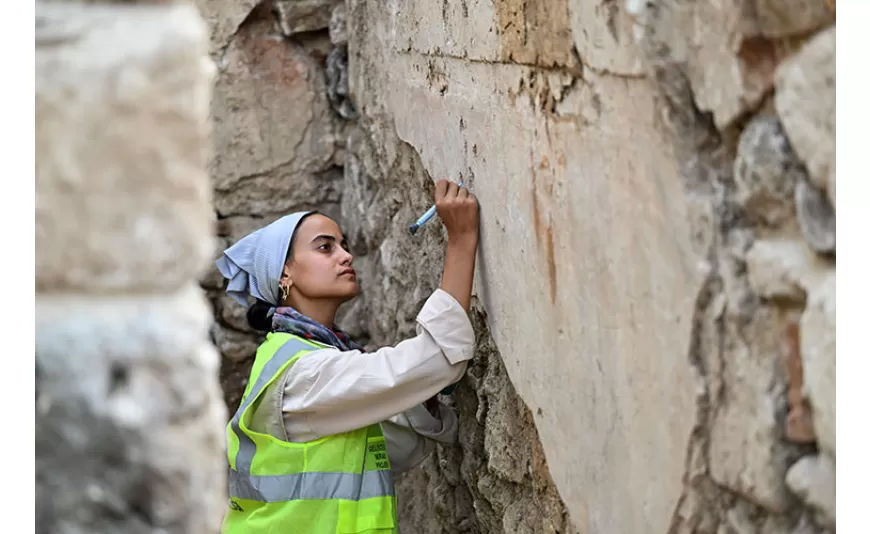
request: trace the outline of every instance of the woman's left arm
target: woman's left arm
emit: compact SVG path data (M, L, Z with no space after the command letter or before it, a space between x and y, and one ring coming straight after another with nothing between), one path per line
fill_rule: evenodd
M442 403L435 400L436 407L434 415L423 403L392 417L382 424L387 445L387 449L394 473L398 474L409 470L417 465L432 453L435 447L435 442L448 443L453 443L457 440L458 426L458 420L454 411Z

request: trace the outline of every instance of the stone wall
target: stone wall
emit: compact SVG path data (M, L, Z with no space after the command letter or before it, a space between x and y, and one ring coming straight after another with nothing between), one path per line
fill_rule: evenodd
M702 256L705 279L696 301L690 360L700 380L695 425L687 452L685 485L670 525L674 532L714 532L716 528L765 532L816 532L835 523L834 497L835 243L834 181L835 29L832 11L820 3L795 2L785 8L770 1L731 7L688 7L676 2L630 6L650 76L659 93L662 113L668 122L690 208L694 248ZM697 48L698 41L717 39L730 44L732 53L708 61L733 65L735 78L722 79Z
M187 5L133 6L37 2L35 23L36 187L35 239L36 255L36 533L154 533L201 534L217 532L226 504L224 432L227 416L218 382L219 355L208 339L209 309L198 283L214 248L211 186L206 172L208 103L214 69L207 56L207 29L194 7Z
M402 528L408 532L545 532L822 533L834 527L835 312L834 11L824 2L746 0L722 3L691 3L674 0L368 2L323 0L222 2L197 2L212 31L211 54L219 68L212 106L216 150L211 162L220 248L289 211L316 206L340 221L352 244L364 294L345 310L340 324L373 348L412 334L415 314L439 280L445 235L436 223L411 238L406 227L431 204L433 178L447 177L471 184L482 205L482 237L475 291L476 361L452 398L462 421L459 443L438 452L399 482ZM229 410L236 406L259 338L245 326L244 311L222 294L223 282L214 270L204 278L218 321L211 334L223 353L222 378Z

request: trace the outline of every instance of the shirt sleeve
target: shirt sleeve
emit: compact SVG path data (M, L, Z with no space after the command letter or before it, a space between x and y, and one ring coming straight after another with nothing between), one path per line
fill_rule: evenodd
M381 422L421 404L445 387L461 378L474 351L474 332L466 312L448 292L438 289L429 297L417 317L417 335L392 347L385 347L370 353L324 349L307 354L291 366L285 379L282 408L289 441L302 442L359 428Z
M392 417L382 423L389 457L394 474L400 474L416 466L432 453L435 447L435 442L452 443L456 441L458 430L458 420L454 412L450 408L439 402L437 415L432 415L424 405L418 405Z

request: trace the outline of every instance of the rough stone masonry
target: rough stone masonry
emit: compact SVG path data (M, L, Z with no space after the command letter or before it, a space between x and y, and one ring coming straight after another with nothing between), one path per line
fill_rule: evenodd
M185 4L142 6L37 2L35 23L36 147L36 444L36 532L47 534L152 533L195 534L216 533L227 501L223 429L227 416L217 379L220 357L208 338L210 311L198 283L213 251L212 191L206 170L208 139L208 105L215 68L207 56L207 30L195 7Z
M439 279L444 236L436 223L413 237L406 226L431 204L433 178L461 179L473 187L482 204L482 237L472 319L478 335L476 360L452 397L462 424L458 445L444 448L399 480L402 532L435 533L828 533L835 530L835 3L811 0L684 2L678 0L196 0L209 29L209 54L215 67L208 169L218 244L211 255L286 212L314 206L342 222L355 254L364 294L344 311L340 324L372 349L413 333L414 316ZM176 287L156 287L152 270L140 262L168 260L162 268L182 269L170 245L151 251L144 240L121 258L132 266L67 257L65 245L115 250L113 236L154 235L141 227L100 222L103 234L77 232L61 242L72 221L62 224L53 209L42 224L53 245L36 247L50 274L36 280L40 293L62 292L47 284L69 279L64 298L103 303L177 294L189 309L196 298L177 293L196 270L178 274ZM220 497L196 492L197 500L147 508L150 484L129 485L129 480L165 480L168 467L148 459L141 432L123 432L132 452L120 459L110 456L119 490L84 508L114 521L206 521L222 514ZM66 439L75 444L116 439L118 428L141 428L141 419L120 427L94 395L109 390L112 350L74 359L37 342L40 392L75 390L90 402ZM243 310L223 294L223 281L213 268L200 278L216 317L210 338L221 350L221 381L230 412L237 404L259 340L246 326ZM206 376L214 360L178 356L195 352L198 340L155 348L128 360L179 382L142 380L133 392L161 396L192 373ZM118 88L142 79L134 68L90 96L102 106L64 106L63 112L128 114L130 105L166 105L166 98L127 100ZM227 415L208 404L211 392L205 379L165 409L150 426ZM221 483L180 447L173 495ZM190 55L162 90L199 87L186 102L209 99ZM108 35L114 46L96 46L103 53L122 53L124 43L162 58L170 51L125 38L149 29ZM54 36L36 47L46 58L91 42ZM92 473L79 456L38 455L79 477ZM200 436L197 449L222 447L222 434L182 422L185 431ZM88 179L133 197L141 164L119 181ZM57 296L42 300L41 317L90 317L78 309L69 315ZM189 326L165 335L195 337L205 324L200 311L188 311ZM185 194L160 209L198 214L207 204L184 204ZM57 500L52 517L77 522L73 505ZM58 197L38 167L37 199ZM71 121L44 131L53 140L69 134ZM205 237L207 216L181 225ZM76 56L81 72L97 72L88 55ZM84 157L79 151L44 159L67 163ZM126 422L139 396L120 403ZM161 245L185 238L184 232L161 235ZM102 172L121 166L100 159ZM69 330L67 347L84 329ZM142 322L116 327L132 333ZM158 165L170 177L179 167ZM94 265L100 277L77 266Z
M365 294L345 311L343 325L374 348L411 334L415 312L438 281L443 234L434 224L412 239L404 229L431 201L433 178L445 176L471 184L482 203L482 240L473 317L479 336L477 359L453 398L463 424L458 445L444 448L400 481L401 522L407 532L744 533L832 532L835 524L835 295L834 3L801 0L712 2L578 0L522 1L463 0L388 2L317 0L198 2L212 29L212 56L219 67L212 109L216 150L210 165L222 246L289 210L318 206L343 224L353 245ZM234 410L258 340L245 326L242 311L227 300L215 272L203 281L219 318L212 335L224 356L222 379L229 409Z

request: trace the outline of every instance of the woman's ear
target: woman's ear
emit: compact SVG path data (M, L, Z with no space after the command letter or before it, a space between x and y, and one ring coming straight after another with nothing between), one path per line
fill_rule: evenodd
M285 264L283 268L281 279L281 284L286 285L288 289L293 285L291 274L291 270L289 266Z

